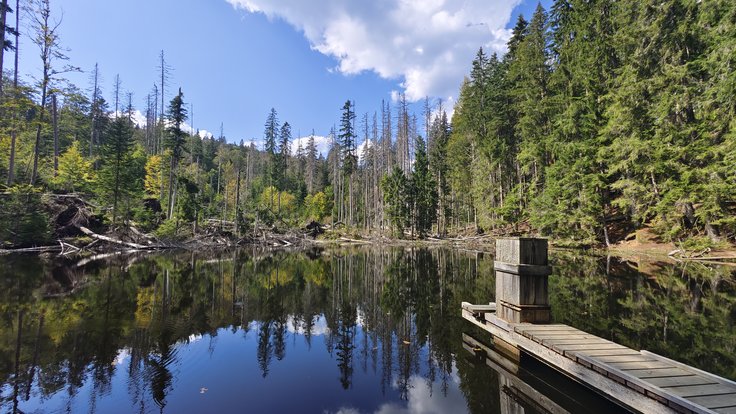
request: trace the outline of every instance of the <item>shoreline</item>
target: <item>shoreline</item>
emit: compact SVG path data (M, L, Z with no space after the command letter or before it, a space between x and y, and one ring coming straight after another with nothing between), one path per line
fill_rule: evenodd
M272 249L299 248L313 246L344 247L370 246L375 245L405 247L445 247L481 253L493 253L496 239L503 236L484 235L480 236L415 239L400 239L378 235L349 235L328 231L329 238L322 237L314 238L304 235L268 233L258 237L243 238L238 240L222 238L216 241L204 242L196 237L189 240L132 248L114 243L107 244L95 249L76 248L73 244L74 240L57 240L57 244L29 247L0 249L0 256L32 254L55 254L65 257L89 257L97 255L111 256L123 254L164 252L169 251L224 250L245 247L259 247ZM674 243L663 243L650 240L643 242L635 240L621 242L611 246L579 247L570 247L563 241L550 239L550 248L555 250L621 257L639 261L643 259L650 261L665 260L672 262L680 262L693 261L732 266L736 267L736 246L697 252L689 252L678 249Z

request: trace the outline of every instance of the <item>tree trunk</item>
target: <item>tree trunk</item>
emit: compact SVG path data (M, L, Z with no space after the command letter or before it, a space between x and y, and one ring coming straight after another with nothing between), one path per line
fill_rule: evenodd
M16 0L15 17L16 17L15 28L15 40L14 47L15 45L14 64L14 76L13 85L17 90L18 82L18 77L19 55L19 46L20 24L20 0Z
M14 65L14 75L13 80L14 90L17 90L18 82L19 51L19 46L18 42L19 36L19 29L18 31L19 23L19 4L20 0L16 0L16 23L15 42ZM11 144L9 162L9 167L7 183L8 187L12 185L14 180L15 164L16 140L17 138L16 125L13 125L11 132Z
M96 62L94 71L93 92L92 100L91 115L91 128L90 137L89 154L90 160L93 156L94 152L94 145L96 134L96 109L97 101L98 79L98 65Z
M241 172L240 165L237 172L236 190L235 211L235 217L234 221L235 225L235 233L236 237L240 238L239 229L239 224L240 200L240 192Z
M58 177L58 169L59 147L59 135L58 116L58 112L57 99L56 94L52 94L52 106L53 128L54 150L54 177Z
M44 117L45 111L47 82L46 73L44 76L45 80L43 81L40 113L37 128L34 149L33 167L31 177L30 184L35 185L37 177L38 171L38 163L40 150L41 136L42 125Z
M0 7L0 72L0 97L4 96L3 95L3 84L2 79L4 59L4 50L5 42L7 9L8 7L7 0L2 0ZM18 12L16 9L16 15Z
M7 185L10 186L12 185L14 180L15 164L15 155L16 149L15 151L16 144L17 134L15 130L15 125L11 133L11 142L9 162L9 168L7 180Z
M174 155L172 153L171 159L169 176L168 191L168 206L169 204L167 218L170 219L173 217L174 201L174 192L175 182L174 184L176 163Z

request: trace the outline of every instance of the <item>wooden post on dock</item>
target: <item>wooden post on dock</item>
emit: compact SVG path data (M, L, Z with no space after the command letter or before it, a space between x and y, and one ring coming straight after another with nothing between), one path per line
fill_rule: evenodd
M496 314L500 319L513 323L551 323L551 312L548 295L548 277L551 272L551 268L548 264L547 239L529 238L501 238L496 240L496 258L494 265L496 276Z

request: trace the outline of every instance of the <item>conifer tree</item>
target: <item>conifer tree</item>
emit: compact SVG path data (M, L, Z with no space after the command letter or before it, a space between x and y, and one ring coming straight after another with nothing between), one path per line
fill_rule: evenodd
M381 186L383 191L387 217L395 234L399 237L403 237L406 226L410 224L410 210L409 208L410 194L409 182L400 167L395 166L391 174L385 174L381 181Z
M279 123L276 110L272 107L265 123L264 136L264 148L267 158L267 164L266 175L268 186L273 186L278 183L278 153L277 142L279 130ZM273 205L271 204L269 209L273 210Z
M415 156L414 169L411 179L411 198L413 205L413 225L416 232L421 238L426 237L436 219L437 209L437 187L429 168L429 161L425 146L424 140L421 136L417 136L415 142Z
M102 149L102 168L100 172L99 186L104 199L112 201L112 222L116 223L120 212L118 207L121 200L126 200L131 197L138 178L134 166L132 154L134 145L133 132L129 121L124 117L115 117L107 131Z
M184 154L187 134L183 129L185 120L187 119L187 110L183 98L183 94L180 87L178 94L170 101L168 112L168 125L166 129L167 134L166 139L166 147L170 152L170 165L168 185L168 203L167 216L169 219L173 217L177 183L178 166Z

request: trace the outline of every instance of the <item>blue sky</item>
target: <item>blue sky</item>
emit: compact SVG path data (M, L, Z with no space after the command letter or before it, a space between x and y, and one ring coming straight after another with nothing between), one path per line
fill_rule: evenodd
M157 80L157 59L162 48L173 71L166 95L168 101L178 87L182 87L186 102L194 104L194 127L218 134L222 122L228 141L261 139L265 119L271 107L276 108L281 121L289 121L295 133L326 135L332 125L338 123L342 104L348 99L356 101L358 114L380 110L381 99L390 100L400 91L412 100L425 96L452 101L478 47L501 51L509 30L519 13L529 16L538 2L523 0L379 0L365 2L340 0L131 0L124 2L104 0L51 0L56 19L63 16L60 31L62 45L68 49L69 63L86 72L64 75L85 91L91 87L90 72L97 62L103 77L102 90L108 101L112 101L112 86L116 73L121 76L124 90L132 92L135 107L143 112L147 95ZM27 37L21 40L21 72L39 75L38 53ZM415 112L421 113L421 104L415 104ZM552 0L542 2L547 8Z

